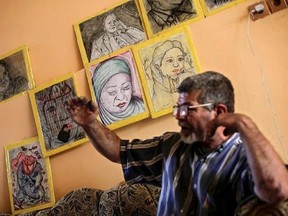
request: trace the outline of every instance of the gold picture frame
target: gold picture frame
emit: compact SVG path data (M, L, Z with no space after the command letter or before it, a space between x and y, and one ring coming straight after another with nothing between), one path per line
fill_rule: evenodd
M31 89L35 86L35 84L32 72L30 60L28 50L28 46L24 45L13 50L4 55L0 56L0 78L1 76L0 84L1 82L0 89L0 102L5 101L11 99L15 96L25 93Z
M201 71L200 63L193 43L188 31L188 28L181 26L183 27L175 28L167 33L140 44L134 47L133 50L137 64L139 68L139 72L142 83L152 118L156 118L172 112L172 108L177 102L178 95L177 88L181 81L185 78Z
M139 8L137 1L124 0L100 12L86 18L73 25L76 36L77 42L84 65L103 56L108 55L118 50L129 47L135 44L146 40L147 38L145 29L140 17Z
M88 139L82 127L81 127L74 122L67 111L68 101L77 96L77 90L73 73L69 73L35 88L29 92L30 99L39 138L42 148L44 156L50 156L66 150L88 141Z
M34 138L25 139L19 142L11 144L5 146L5 154L7 173L8 184L12 214L14 215L38 210L47 208L53 206L55 203L55 199L49 158L45 158L42 152L40 143L37 137L32 137Z
M159 0L156 1L152 0L142 0L144 1L139 1L139 5L141 9L143 18L147 33L149 38L152 38L159 35L167 32L168 31L181 26L182 25L186 25L204 18L203 12L200 3L196 0L184 0L177 3L175 1Z
M86 73L89 85L92 100L98 104L99 110L99 120L110 129L116 129L147 118L150 116L149 111L140 80L132 51L129 48L113 53L113 55L93 61L86 66Z

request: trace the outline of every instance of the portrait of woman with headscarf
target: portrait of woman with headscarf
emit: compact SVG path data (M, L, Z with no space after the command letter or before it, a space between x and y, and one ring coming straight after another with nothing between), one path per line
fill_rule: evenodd
M118 57L114 57L102 62L96 66L93 75L92 80L93 88L99 109L99 115L101 120L103 124L108 125L124 119L138 114L144 112L145 108L144 103L142 98L133 94L133 85L131 73L131 68L128 62L123 58Z

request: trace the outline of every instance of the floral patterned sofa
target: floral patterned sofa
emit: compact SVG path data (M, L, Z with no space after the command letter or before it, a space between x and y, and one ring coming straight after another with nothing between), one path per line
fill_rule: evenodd
M137 184L131 185L125 184L121 184L108 190L102 190L90 188L83 188L74 190L63 197L51 208L33 212L22 214L20 216L99 216L97 215L106 216L130 215L139 216L147 216L156 215L158 200L161 188L146 184ZM0 214L0 216L3 215L7 216L10 214Z
M136 184L132 185L122 184L105 191L99 189L85 188L77 189L70 192L61 199L51 208L33 212L22 214L20 216L99 216L97 215L104 216L151 216L156 215L158 200L161 188L146 184ZM250 197L239 205L234 216L288 216L288 200L278 205L269 205L254 197ZM0 216L11 216L8 214L0 213Z

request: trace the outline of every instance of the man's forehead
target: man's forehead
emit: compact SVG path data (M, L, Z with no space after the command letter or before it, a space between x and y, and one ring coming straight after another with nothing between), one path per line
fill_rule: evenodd
M197 103L197 100L201 92L201 90L194 90L190 92L183 92L179 93L178 102L178 104L193 104Z

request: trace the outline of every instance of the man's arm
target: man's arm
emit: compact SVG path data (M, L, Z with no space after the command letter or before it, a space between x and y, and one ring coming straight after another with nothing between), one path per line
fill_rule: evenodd
M284 163L276 152L273 147L269 141L262 133L258 128L254 122L247 116L241 114L225 113L217 116L213 123L213 128L217 127L221 125L231 130L238 131L245 145L249 165L251 169L253 178L255 183L255 187L254 188L255 192L259 198L269 203L278 203L287 199L288 199L288 172L286 168Z
M94 147L104 156L113 162L120 163L120 138L112 131L106 127L100 122L99 122L97 118L98 112L98 107L90 101L83 97L78 98L74 98L69 102L68 111L70 115L74 122L75 122L83 128Z

